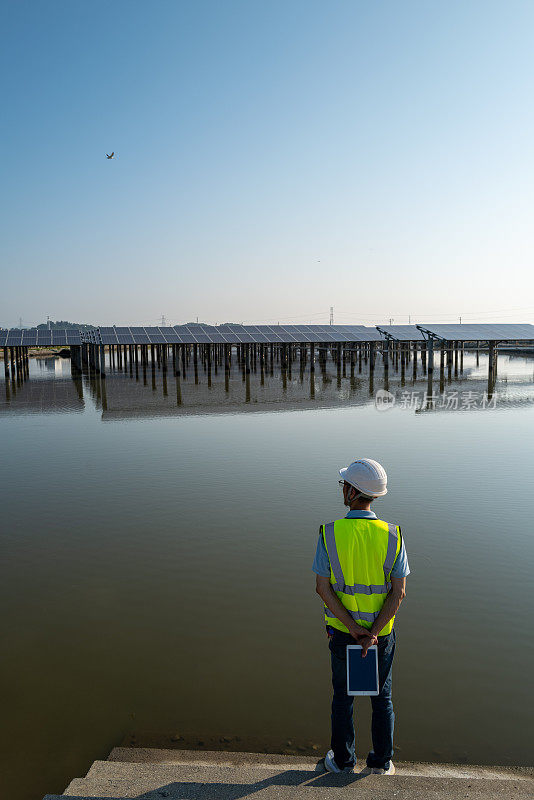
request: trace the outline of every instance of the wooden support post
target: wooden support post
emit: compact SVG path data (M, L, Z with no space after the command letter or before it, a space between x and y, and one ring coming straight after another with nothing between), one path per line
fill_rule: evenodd
M488 383L487 392L488 398L491 398L493 394L495 382L495 347L496 343L493 341L488 341Z
M100 373L103 379L105 377L106 372L105 367L105 348L103 345L99 346L100 356Z
M382 343L383 358L383 362L384 370L387 371L389 370L389 356L390 344L388 339Z
M432 397L433 367L434 363L434 345L433 338L429 337L427 341L427 359L428 363L427 372L427 401L431 403L433 402Z

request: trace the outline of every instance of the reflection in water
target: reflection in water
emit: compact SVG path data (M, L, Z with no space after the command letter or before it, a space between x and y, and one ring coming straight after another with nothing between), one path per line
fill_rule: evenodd
M350 405L366 405L375 401L375 391L380 389L390 393L390 404L408 410L458 410L509 407L532 400L532 357L528 355L501 355L502 375L499 383L497 376L497 356L493 350L481 354L443 345L439 349L439 374L434 367L435 353L431 350L412 353L402 348L393 352L386 346L377 361L373 348L368 353L317 350L317 360L310 363L304 351L298 355L282 352L278 360L252 357L248 362L246 354L218 367L216 362L199 360L197 349L193 346L190 362L158 358L158 354L140 365L135 353L107 355L106 376L87 367L81 372L67 358L30 359L28 367L14 372L13 378L5 380L0 410L23 413L44 411L61 412L84 409L84 392L102 412L102 420L110 419L191 414L257 411Z

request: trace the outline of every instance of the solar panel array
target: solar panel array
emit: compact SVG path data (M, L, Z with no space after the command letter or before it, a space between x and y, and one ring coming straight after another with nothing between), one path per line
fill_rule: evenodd
M35 347L81 345L81 334L79 329L34 329L18 329L0 330L0 347L12 347L16 346Z
M105 345L131 344L229 344L260 343L258 344L344 342L367 341L375 341L381 338L376 328L363 326L301 325L270 326L266 325L246 326L233 324L214 326L196 324L169 327L99 327L101 343Z
M75 329L0 329L0 347L21 346L30 347L65 346L89 343L98 345L187 344L235 344L256 343L261 344L314 343L340 343L380 341L387 335L398 341L412 341L424 339L422 331L448 341L534 341L534 325L522 324L399 325L372 327L360 325L242 325L230 324L214 326L198 324L189 324L170 327L104 327L87 331Z
M418 325L419 328L447 341L502 341L529 340L534 341L534 325L528 324L509 324L505 323L485 324L440 324Z
M416 325L393 325L389 326L376 326L379 331L383 332L396 341L415 341L424 340L425 338L421 331Z

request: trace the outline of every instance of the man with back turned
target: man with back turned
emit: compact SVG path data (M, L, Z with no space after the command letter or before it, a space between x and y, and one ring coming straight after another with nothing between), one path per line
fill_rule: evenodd
M379 696L371 696L373 749L367 756L368 771L378 774L393 774L395 770L392 760L393 746L394 714L391 693L393 660L395 649L394 617L405 595L406 578L410 572L404 543L399 526L380 520L370 508L371 502L387 493L387 476L383 467L374 460L361 458L340 471L344 504L350 509L344 518L321 526L313 570L316 574L316 590L325 604L325 618L331 658L333 692L331 749L324 758L325 769L331 772L352 771L356 763L353 712L353 696L347 695L346 645L356 643L361 645L363 658L371 645L378 645Z

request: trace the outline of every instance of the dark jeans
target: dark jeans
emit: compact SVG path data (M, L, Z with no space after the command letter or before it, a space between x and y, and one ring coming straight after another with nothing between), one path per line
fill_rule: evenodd
M331 656L333 693L332 708L332 730L331 747L336 765L342 769L354 766L356 762L355 747L355 736L353 716L353 705L354 697L347 695L346 650L347 644L356 644L355 640L347 633L336 630L329 641ZM395 648L395 630L388 635L378 637L379 696L371 696L372 710L372 733L373 749L367 757L367 766L388 769L393 753L394 714L392 700L392 667Z

